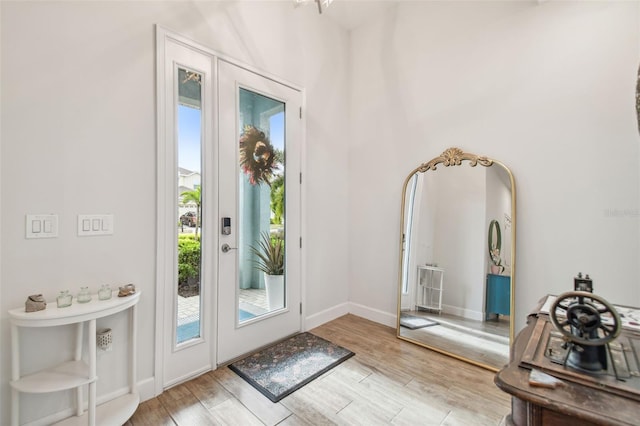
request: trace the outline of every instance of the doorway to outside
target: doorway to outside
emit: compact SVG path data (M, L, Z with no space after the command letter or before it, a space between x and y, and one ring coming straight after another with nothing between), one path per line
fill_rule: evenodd
M284 307L284 292L268 291L262 271L255 267L257 261L271 261L268 256L270 251L256 253L251 247L264 248L257 232L270 234L269 249L272 243L281 245L282 250L278 274L284 275L285 248L284 244L285 192L285 116L283 103L240 88L239 108L250 121L256 120L266 133L259 143L269 143L273 149L274 159L268 174L255 181L253 175L256 171L248 166L241 171L240 182L243 197L240 201L242 219L239 225L239 232L249 234L245 239L252 239L247 251L241 249L240 273L241 279L239 291L238 321L242 323ZM201 121L202 110L200 87L201 75L179 67L178 80L179 102L177 106L178 189L179 195L178 206L178 283L177 324L176 343L180 344L200 337L201 241L202 232L201 209L202 204L201 179L202 148ZM240 139L246 136L244 130ZM243 127L253 125L245 123Z
M301 90L219 57L219 55L158 27L158 235L156 329L157 342L156 393L211 369L217 365L300 331L301 327L301 266L300 225L301 193L302 95Z
M302 140L301 109L302 94L299 90L265 77L253 71L221 59L218 63L220 156L219 169L220 180L228 183L219 185L220 216L224 227L226 219L230 221L228 231L222 230L220 237L218 295L218 333L217 362L223 363L300 331L301 327L301 229L300 225L301 187L301 144Z

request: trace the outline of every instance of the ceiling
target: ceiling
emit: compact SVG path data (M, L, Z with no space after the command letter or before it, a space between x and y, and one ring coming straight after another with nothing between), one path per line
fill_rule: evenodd
M401 0L334 0L328 8L322 12L322 16L327 18L333 21L346 30L353 30L364 22L369 21L381 15L388 9L398 3Z

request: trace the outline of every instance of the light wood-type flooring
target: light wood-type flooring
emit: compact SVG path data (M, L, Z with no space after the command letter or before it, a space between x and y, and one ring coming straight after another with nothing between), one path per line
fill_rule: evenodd
M510 397L498 389L493 382L494 373L398 339L395 335L395 329L378 324L353 315L347 315L309 331L353 351L356 355L280 401L274 404L226 367L220 367L197 378L167 390L158 397L142 403L125 426L150 425L180 425L189 426L212 425L395 425L499 425L503 416L510 412Z
M412 329L401 327L401 335L415 341L422 342L426 345L436 347L448 352L454 353L466 358L472 359L499 370L509 362L509 317L503 317L499 320L493 319L485 321L475 321L456 316L418 311L408 311L408 315L423 317L435 321L438 325L424 328Z

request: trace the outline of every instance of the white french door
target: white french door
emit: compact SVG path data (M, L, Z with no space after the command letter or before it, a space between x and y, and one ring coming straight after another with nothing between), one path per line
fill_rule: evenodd
M301 153L302 135L301 112L302 94L300 90L231 63L205 47L158 27L157 40L158 151L156 341L156 393L214 368L220 364L301 330ZM262 256L268 265L259 265L261 245L274 257Z
M220 223L230 225L228 234L221 233L219 241L218 300L218 331L217 362L222 363L299 331L301 327L301 263L300 186L302 129L300 116L302 96L300 91L220 59L218 63L219 129L219 205ZM278 260L271 257L282 249L282 275L270 275L263 271L278 266Z

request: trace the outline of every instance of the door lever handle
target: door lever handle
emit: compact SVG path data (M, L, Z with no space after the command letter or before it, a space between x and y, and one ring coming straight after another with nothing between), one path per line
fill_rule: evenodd
M221 246L221 249L224 254L225 253L229 252L231 250L237 250L237 248L233 247L231 247L226 243Z

